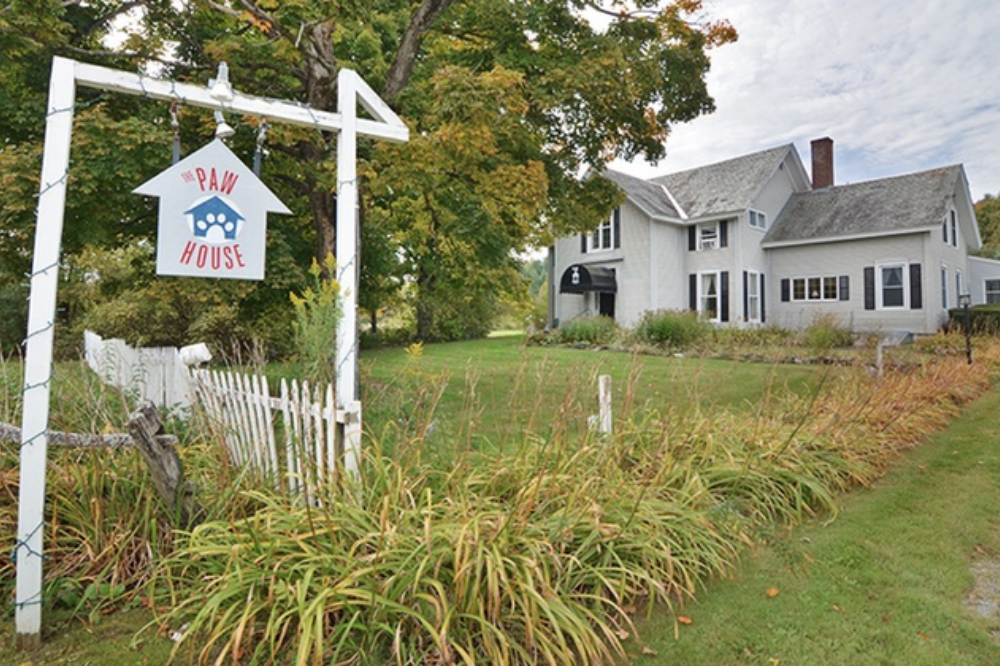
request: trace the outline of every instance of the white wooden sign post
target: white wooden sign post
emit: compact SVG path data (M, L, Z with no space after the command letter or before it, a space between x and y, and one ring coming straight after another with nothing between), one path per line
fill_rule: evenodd
M13 556L16 563L16 628L19 645L29 646L39 641L41 622L44 512L53 338L61 241L69 165L72 126L77 85L229 112L249 114L266 120L338 132L337 255L344 315L337 332L337 369L336 398L339 407L355 415L345 429L345 466L356 471L360 446L360 406L357 393L357 252L358 232L356 166L357 134L397 142L408 141L409 129L355 72L345 69L338 72L338 113L316 110L298 103L256 97L235 92L228 84L224 64L220 69L220 85L205 87L152 78L56 57L52 64L30 292L23 398L18 534ZM358 118L357 103L362 105L371 118Z

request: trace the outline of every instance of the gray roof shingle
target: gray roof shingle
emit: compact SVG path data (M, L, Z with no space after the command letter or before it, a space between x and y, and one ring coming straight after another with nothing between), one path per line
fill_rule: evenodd
M645 211L653 216L659 216L679 218L680 215L661 186L654 183L627 175L623 173L606 169L602 172L602 176L618 185L626 194L630 198Z
M664 185L689 217L694 218L745 210L790 151L794 150L792 143L702 167L653 178L651 182Z
M923 228L940 223L944 217L948 196L954 192L962 167L955 165L912 174L793 194L763 240L765 244L773 243L798 242L858 235L869 235Z

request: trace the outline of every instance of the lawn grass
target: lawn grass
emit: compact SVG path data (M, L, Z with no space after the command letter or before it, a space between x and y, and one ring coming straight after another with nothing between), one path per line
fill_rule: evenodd
M521 335L504 335L483 340L426 345L417 354L396 348L363 351L361 356L362 392L367 422L373 432L380 433L383 423L411 410L420 392L441 389L435 415L445 437L454 439L456 428L474 420L477 439L503 445L504 441L521 438L526 430L540 432L570 409L576 425L584 425L588 415L597 413L597 375L611 375L615 418L651 410L662 413L674 410L685 411L697 406L708 412L715 407L738 411L755 409L773 390L807 394L823 371L815 366L742 363L715 359L633 355L621 352L526 346Z
M965 410L963 416L892 466L890 473L873 487L844 496L840 515L831 523L812 522L779 536L744 560L732 580L714 582L680 613L692 622L680 625L656 613L641 632L655 656L647 656L638 663L715 664L819 664L852 663L917 664L996 664L1000 654L1000 618L985 619L962 605L973 586L972 562L1000 560L1000 425L995 416L1000 408L1000 391L995 389Z

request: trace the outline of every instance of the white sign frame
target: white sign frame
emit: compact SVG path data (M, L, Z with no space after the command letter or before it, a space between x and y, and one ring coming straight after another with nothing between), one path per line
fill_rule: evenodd
M250 114L267 120L337 132L337 225L336 248L344 314L337 331L336 396L338 407L353 414L350 427L345 428L345 467L356 474L360 449L360 404L357 393L357 322L358 238L356 146L358 134L394 142L408 142L409 128L352 69L338 71L338 113L320 111L299 103L257 97L236 92L219 96L216 90L197 85L174 82L54 57L52 62L30 291L22 407L18 535L13 555L16 563L16 632L19 645L32 646L40 641L45 487L54 323L72 130L77 85L223 111ZM358 118L357 109L359 101L373 119Z

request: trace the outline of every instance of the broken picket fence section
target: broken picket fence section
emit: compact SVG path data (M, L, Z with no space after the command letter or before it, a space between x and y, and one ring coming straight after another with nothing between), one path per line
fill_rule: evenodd
M213 427L217 428L232 462L257 474L290 493L313 499L320 487L340 480L343 473L353 476L357 470L356 453L343 445L361 429L360 402L354 402L347 410L335 408L333 385L313 387L307 382L281 380L278 397L271 396L267 380L264 376L218 371L199 370L194 373L199 402Z

